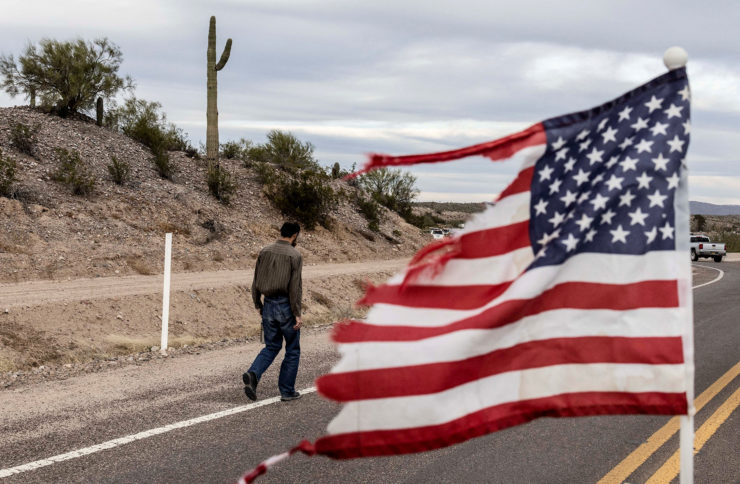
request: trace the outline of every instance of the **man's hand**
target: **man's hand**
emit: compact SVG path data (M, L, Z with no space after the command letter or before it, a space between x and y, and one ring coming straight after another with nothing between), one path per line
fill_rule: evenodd
M300 317L296 317L295 320L296 320L296 324L294 325L294 329L297 330L298 330L301 328L302 324L302 318Z

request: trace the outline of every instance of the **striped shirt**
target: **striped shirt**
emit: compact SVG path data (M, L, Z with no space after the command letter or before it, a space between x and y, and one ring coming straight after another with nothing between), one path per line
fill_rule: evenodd
M294 317L300 317L301 313L302 285L302 255L288 242L280 239L274 243L262 249L258 257L254 272L254 277L251 290L254 303L257 309L261 309L263 305L261 296L269 297L288 296Z

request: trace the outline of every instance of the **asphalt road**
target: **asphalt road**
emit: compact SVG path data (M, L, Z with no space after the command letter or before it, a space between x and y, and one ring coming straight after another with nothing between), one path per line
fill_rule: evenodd
M279 465L259 480L264 483L317 482L401 482L576 483L597 482L668 421L667 417L637 416L611 416L562 419L542 419L434 452L400 457L335 461L321 457L296 456ZM242 474L270 455L283 452L304 438L313 440L321 434L339 407L312 393L295 402L270 404L227 417L173 431L9 477L6 482L234 482ZM202 373L196 379L171 380L165 399L154 387L108 404L102 396L99 405L83 405L77 414L72 408L47 417L41 415L17 420L4 415L0 420L0 470L134 433L247 403L236 381L240 372L236 364L221 371ZM715 266L725 271L722 281L694 290L697 396L740 361L740 263L705 263L700 265ZM695 457L695 483L740 483L740 412L734 411ZM299 377L298 388L310 387L314 378L329 369L336 357L326 345L319 345L307 354ZM631 483L645 482L678 448L677 433L625 480ZM738 376L713 399L696 416L697 429L740 385ZM276 396L276 364L260 383L260 399ZM254 347L228 350L241 352L237 359L248 361L258 348ZM125 378L136 378L136 371L159 371L156 366L146 370L131 369ZM73 389L84 388L84 383L69 382ZM120 385L132 385L136 382L122 378ZM199 364L197 357L180 364ZM201 360L217 356L200 355Z

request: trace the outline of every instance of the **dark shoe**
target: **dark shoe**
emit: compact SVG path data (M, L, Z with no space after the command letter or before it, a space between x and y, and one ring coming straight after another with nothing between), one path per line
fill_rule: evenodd
M281 401L285 402L299 399L302 395L298 392L296 391L289 395L282 395L281 397Z
M250 400L255 401L257 398L256 389L258 381L254 372L249 371L244 373L242 377L245 386L244 390L246 395Z

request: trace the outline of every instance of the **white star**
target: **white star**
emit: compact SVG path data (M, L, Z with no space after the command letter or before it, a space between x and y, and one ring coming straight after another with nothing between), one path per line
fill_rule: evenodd
M636 179L638 183L638 188L640 188L649 189L649 185L653 178L653 177L648 176L646 172L643 172L641 176L636 178Z
M607 122L608 122L608 118L603 118L599 123L597 128L597 132L598 132L602 131L605 127Z
M584 213L581 218L581 219L576 222L576 223L579 227L580 231L584 231L585 230L590 226L593 221L593 218L589 217Z
M598 150L594 147L591 153L585 156L590 160L590 164L592 165L596 163L597 162L602 162L602 158L604 151L602 150Z
M564 204L567 207L571 205L576 199L576 193L573 193L569 190L567 190L565 196L561 197L560 198L560 199Z
M559 137L556 141L552 143L552 149L556 151L563 147L566 142L562 137Z
M590 132L589 130L585 129L584 128L576 137L576 139L580 141L581 140L587 137Z
M611 242L614 243L618 241L626 244L626 238L630 231L625 231L622 227L622 225L618 225L617 229L608 231L612 234L612 238Z
M669 239L667 238L673 239L673 235L674 229L666 220L664 227L660 227L659 229L661 232L662 240Z
M670 147L670 152L677 151L681 151L685 141L679 139L677 135L675 135L673 139L668 141L667 142L667 143Z
M621 144L618 146L623 150L625 150L627 147L632 145L633 143L633 138L631 137L627 137L629 138L625 138Z
M673 117L681 117L681 111L683 108L683 106L676 106L672 103L671 105L668 109L664 110L664 111L667 116L669 120Z
M585 239L588 242L592 242L594 237L597 233L597 231L593 229L592 229L586 234Z
M593 204L595 210L602 209L606 208L606 203L609 199L608 198L601 195L602 194L597 194L595 198L589 202Z
M628 207L630 207L631 203L636 197L635 195L631 194L631 190L629 190L619 197L620 201L619 205L620 207L624 205Z
M561 213L556 211L554 214L554 216L547 220L555 227L558 227L565 219L565 215Z
M562 148L556 152L556 156L555 160L565 159L565 157L569 149L568 147L563 147L565 148Z
M559 180L554 180L556 181L553 181L549 188L549 194L554 194L558 192L563 181Z
M548 202L543 199L542 199L534 206L536 213L536 215L545 214L546 212L546 208L549 202Z
M595 185L603 181L604 175L605 174L601 173L591 181Z
M544 181L545 180L550 180L552 174L554 170L549 166L545 166L539 173L540 177L540 182Z
M579 152L581 152L587 149L591 143L591 139L590 138L580 143L579 148Z
M609 170L610 169L618 162L618 156L616 155L614 156L612 156L606 164L606 166Z
M610 209L608 210L602 214L601 218L600 225L606 224L610 225L612 222L613 217L617 214Z
M665 170L667 169L667 165L670 160L669 158L664 158L662 154L663 153L659 153L658 157L652 159L651 161L654 163L656 171L659 170Z
M678 175L674 172L672 176L668 178L667 177L668 185L668 189L670 189L677 188L680 179Z
M622 183L625 179L622 177L616 177L616 175L612 174L609 180L606 181L606 184L609 190L621 190L622 188Z
M556 229L550 234L543 234L543 237L536 242L542 246L543 246L547 244L552 240L553 240L558 237L560 233L560 229Z
M690 93L688 85L686 85L682 90L677 93L680 94L683 100L685 101L690 99Z
M633 109L632 107L626 106L619 114L619 121L625 120L629 120L630 115Z
M646 139L642 139L638 144L636 147L638 154L644 152L651 152L651 148L653 143L655 142L651 141L647 141Z
M565 171L565 173L571 172L576 162L576 159L571 157L564 165Z
M647 236L647 244L648 244L652 243L655 239L657 235L657 228L654 226L651 231L643 233Z
M690 121L688 120L683 123L682 123L684 130L684 134L689 134L691 130L691 128Z
M636 131L634 132L639 132L640 130L648 127L648 125L647 120L642 118L638 118L638 120L633 124L630 126Z
M659 134L667 135L666 129L668 125L669 124L665 123L656 122L654 126L650 129L652 132L653 136L657 136Z
M601 134L603 138L603 144L605 144L611 141L612 142L616 142L616 138L615 136L617 132L618 131L610 126L606 131Z
M576 181L578 186L588 181L588 177L589 173L585 172L581 169L579 169L579 173L573 176L573 180Z
M635 211L631 212L627 212L631 220L630 224L632 225L639 224L643 226L645 225L644 221L650 214L642 212L641 208L639 206Z
M629 157L627 157L621 162L620 163L620 167L621 165L623 171L626 172L630 170L636 170L636 164L638 163L638 159L633 158Z
M582 203L586 201L590 196L590 192L583 192L578 199L578 203Z
M572 233L569 233L567 239L561 241L566 247L566 251L569 252L574 251L579 241L578 239L574 237Z
M669 197L666 196L661 194L659 190L656 189L655 193L646 197L650 200L650 204L649 206L650 208L654 206L659 206L663 209L663 204L665 199Z
M656 109L660 108L662 104L663 99L658 99L653 95L650 101L643 104L649 108L649 112L651 113Z

